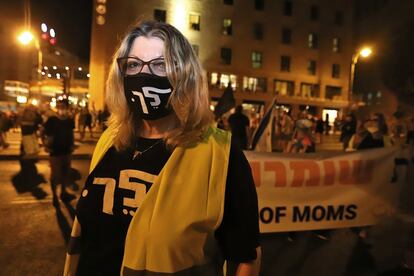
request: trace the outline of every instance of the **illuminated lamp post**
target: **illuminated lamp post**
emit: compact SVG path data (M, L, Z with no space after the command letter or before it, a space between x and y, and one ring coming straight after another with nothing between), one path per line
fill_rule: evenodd
M24 31L18 36L18 40L22 45L26 45L30 44L33 41L38 54L37 69L37 79L39 92L41 95L41 79L42 65L42 61L43 55L40 46L39 40L29 31Z
M350 107L352 104L353 93L355 74L355 67L360 57L366 58L370 56L372 53L372 49L368 47L363 47L363 48L353 54L352 59L350 75L349 90L348 99Z

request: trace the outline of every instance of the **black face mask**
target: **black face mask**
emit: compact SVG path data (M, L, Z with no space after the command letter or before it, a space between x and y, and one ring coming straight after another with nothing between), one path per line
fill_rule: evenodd
M141 73L131 76L124 76L124 90L126 99L132 111L140 118L146 120L156 120L167 116L173 112L172 108L167 105L168 101L173 89L167 77L162 77L146 73Z

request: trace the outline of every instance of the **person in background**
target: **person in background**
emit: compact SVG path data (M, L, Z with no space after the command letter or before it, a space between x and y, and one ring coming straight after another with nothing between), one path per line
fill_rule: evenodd
M146 21L137 24L126 34L113 58L106 89L106 102L111 113L107 129L101 136L93 154L90 171L76 208L76 212L63 275L223 275L223 257L230 265L228 271L234 269L236 275L255 276L259 275L260 257L257 196L250 166L243 152L231 139L231 133L214 127L213 115L209 106L209 95L204 71L189 41L172 25L155 21Z
M325 122L324 120L325 128L324 126L325 131L325 135L329 135L330 133L331 127L330 122L330 118L328 113L326 113L325 118Z
M315 126L315 138L317 143L321 143L323 142L324 124L322 117L323 116L317 116Z
M100 130L100 131L104 131L107 127L107 121L110 115L107 107L105 106L103 111L99 110L98 113L97 118Z
M58 100L56 105L57 113L48 118L48 119L44 125L44 138L45 148L49 153L49 157L51 172L51 184L53 199L55 207L58 203L57 188L58 184L61 184L61 190L60 197L63 202L68 202L76 198L75 196L67 191L67 189L70 184L71 156L74 149L74 135L73 131L75 126L74 121L69 112L69 102L67 99Z
M372 129L371 133L373 137L378 144L378 147L388 147L392 146L394 142L389 134L389 129L387 124L385 118L384 114L380 113L374 113L371 117L371 122L372 123L367 126L368 130Z
M236 108L235 113L229 116L228 121L232 134L232 138L236 144L237 143L244 150L248 149L248 131L250 123L249 118L245 115L243 113L243 108L240 104Z
M315 152L315 143L313 138L311 129L312 125L312 121L305 119L301 119L296 122L296 126L295 133L292 138L292 139L288 144L285 152L290 153L308 153Z
M292 118L290 116L288 112L284 111L282 111L282 113L281 117L279 121L279 130L280 128L279 135L280 136L278 148L282 151L285 150L289 142L292 138L294 127L294 122Z
M344 123L342 125L341 130L340 141L343 145L343 149L345 150L348 148L349 142L352 136L356 133L357 121L354 114L351 113L346 115Z
M23 159L35 159L40 151L39 146L37 133L43 121L41 115L38 111L37 107L31 104L30 104L24 108L22 113L20 117L19 116L19 121L21 129L22 141L21 151Z
M0 147L4 149L8 148L9 147L9 143L7 143L6 138L6 134L7 132L10 128L10 121L8 115L4 112L0 110Z
M78 127L79 125L80 137L82 141L85 138L86 128L88 128L90 133L90 138L93 138L92 116L92 115L88 109L87 107L86 107L82 109L79 116L79 120Z

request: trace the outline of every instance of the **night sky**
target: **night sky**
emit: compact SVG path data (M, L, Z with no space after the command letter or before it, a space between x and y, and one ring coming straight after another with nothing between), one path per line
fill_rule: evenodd
M31 2L32 16L32 23L36 25L36 22L44 22L49 26L55 29L57 34L57 45L79 56L84 61L89 62L91 26L92 12L92 0L36 0ZM39 23L38 24L37 28L41 29Z

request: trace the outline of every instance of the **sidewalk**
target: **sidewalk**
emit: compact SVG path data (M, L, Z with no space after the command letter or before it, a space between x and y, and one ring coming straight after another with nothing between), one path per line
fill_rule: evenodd
M78 131L75 131L75 150L72 155L72 159L91 159L93 151L98 140L102 132L94 132L93 134L94 138L90 138L90 133L87 131L85 135L85 139L82 141L80 141L80 136ZM0 160L20 160L21 133L9 131L6 136L6 140L9 144L9 147L5 149L0 149ZM45 160L43 159L48 159L49 155L41 145L38 159Z

